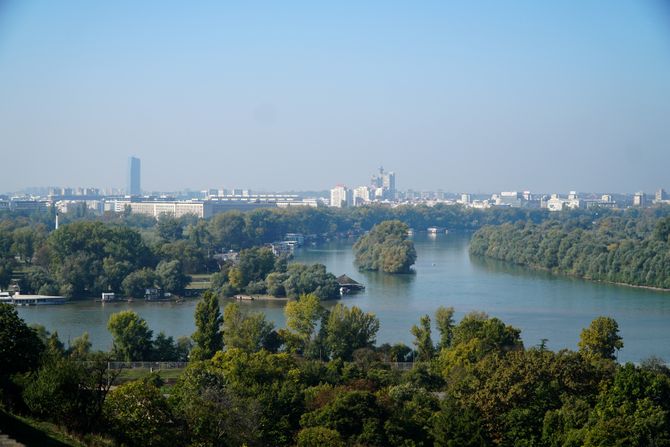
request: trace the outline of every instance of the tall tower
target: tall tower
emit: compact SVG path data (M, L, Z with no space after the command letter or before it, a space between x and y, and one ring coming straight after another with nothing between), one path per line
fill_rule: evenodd
M133 196L137 196L141 195L140 176L140 172L141 168L140 159L135 157L129 157L128 169L127 186L126 190L127 194Z

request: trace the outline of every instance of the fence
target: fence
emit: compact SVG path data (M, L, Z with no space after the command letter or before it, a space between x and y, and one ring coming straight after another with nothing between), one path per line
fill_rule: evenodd
M121 362L115 361L113 362L107 362L109 370L130 369L143 369L158 370L181 369L186 368L189 363L187 362ZM414 366L414 362L381 362L388 365L393 369L410 370Z
M188 362L108 362L108 369L112 370L127 369L146 369L157 370L178 369L182 369L188 367Z

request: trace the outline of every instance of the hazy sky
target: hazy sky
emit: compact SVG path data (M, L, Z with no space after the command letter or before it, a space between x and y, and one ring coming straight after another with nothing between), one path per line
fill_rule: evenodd
M337 183L365 184L380 164L396 173L399 188L478 192L523 189L538 191L652 191L661 186L670 189L670 11L661 0L545 1L351 1L185 2L0 0L0 192L36 185L124 187L128 155L142 159L142 187L146 190L200 189L206 187L243 187L268 190L328 189Z

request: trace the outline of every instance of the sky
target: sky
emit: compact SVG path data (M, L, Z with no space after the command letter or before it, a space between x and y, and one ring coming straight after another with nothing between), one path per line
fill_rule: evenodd
M268 191L323 190L338 184L365 185L380 165L396 173L398 189L492 192L506 190L632 192L670 188L670 5L662 0L468 1L227 1L221 2L0 0L0 191L13 191L30 186L75 186L124 187L129 155L142 159L142 188L147 191L237 187Z

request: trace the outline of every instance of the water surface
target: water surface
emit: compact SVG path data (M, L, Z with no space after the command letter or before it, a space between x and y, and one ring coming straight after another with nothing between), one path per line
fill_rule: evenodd
M377 342L403 342L411 345L410 327L424 314L433 314L437 306L454 306L458 320L468 311L483 311L521 329L525 346L537 345L545 337L550 349L576 349L580 331L599 315L611 316L618 321L625 346L618 355L621 361L638 361L654 354L670 362L670 293L593 282L532 271L498 261L471 257L468 253L469 236L462 234L436 235L417 234L414 238L418 255L415 274L397 275L358 272L353 265L352 241L339 241L316 247L305 248L296 253L296 260L303 262L321 262L336 275L344 273L366 285L364 292L344 297L343 302L375 313L382 321ZM28 323L41 323L51 330L57 330L64 342L88 330L95 347L105 349L110 348L111 338L106 329L106 323L111 313L132 308L148 321L153 330L175 336L190 335L194 329L193 316L195 301L188 301L180 304L135 302L131 303L96 303L91 300L59 306L41 306L19 309L20 314ZM283 302L241 302L245 309L262 311L279 327L284 325Z

